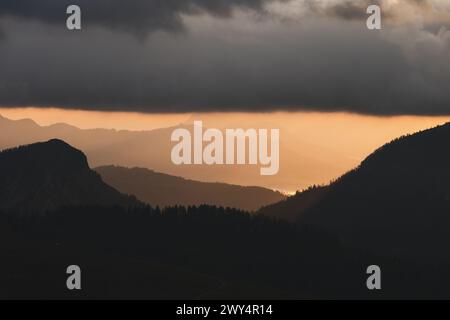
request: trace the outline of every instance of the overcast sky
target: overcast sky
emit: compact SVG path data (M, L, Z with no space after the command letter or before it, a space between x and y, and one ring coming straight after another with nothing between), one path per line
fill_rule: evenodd
M450 0L174 0L1 0L0 5L0 106L49 106L67 108L156 112L311 110L332 110L376 114L450 114ZM382 5L383 30L371 31L366 28L366 7L373 3ZM66 7L70 4L79 4L82 10L82 31L66 30Z

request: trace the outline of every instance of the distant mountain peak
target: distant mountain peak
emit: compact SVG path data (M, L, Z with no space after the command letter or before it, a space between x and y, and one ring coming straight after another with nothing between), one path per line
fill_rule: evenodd
M52 210L65 206L82 205L122 205L126 206L140 203L128 196L122 194L102 181L101 177L89 168L86 156L79 150L59 139L51 139L51 140L4 150L0 154L0 210L6 211L33 212L40 212Z
M58 123L56 123L48 125L47 127L53 129L71 130L81 130L78 127L68 124L60 122Z
M14 159L18 161L17 165L31 167L47 167L55 171L58 170L71 170L75 169L80 170L89 170L87 158L81 151L73 147L62 140L56 139L51 139L51 140L22 146L5 150L0 155L0 164L9 161L6 159Z

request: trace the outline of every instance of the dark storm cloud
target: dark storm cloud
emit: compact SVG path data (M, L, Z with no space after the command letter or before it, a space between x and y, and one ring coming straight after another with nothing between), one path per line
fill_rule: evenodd
M70 5L75 4L81 6L84 24L91 26L98 25L108 28L136 33L141 35L157 30L174 31L181 30L183 25L179 14L193 14L203 12L221 17L230 17L234 8L240 8L263 11L265 3L285 0L127 0L24 0L1 0L0 5L0 16L32 19L51 24L64 25L66 17L66 8Z
M70 108L156 112L230 111L316 110L341 111L388 115L395 114L450 114L450 33L438 19L432 29L427 29L420 23L386 27L381 31L368 31L364 20L352 19L347 20L307 17L298 23L281 23L275 20L253 20L247 16L237 15L229 19L216 19L208 15L191 17L184 21L189 32L181 34L155 33L144 41L136 41L136 37L110 29L85 27L81 32L72 32L53 24L42 24L37 19L27 23L12 17L4 18L2 26L8 38L0 42L0 106L52 106ZM226 16L231 13L225 9L203 9L217 15ZM250 8L260 8L256 1Z
M399 0L396 5L391 6L385 5L389 2L385 0L343 0L328 3L320 0L301 0L305 1L306 5L310 12L310 14L321 16L337 18L345 20L363 20L367 18L367 8L371 5L379 5L382 9L383 21L389 21L398 19L403 13L401 7L411 6L423 9L432 8L432 0Z
M329 16L333 16L341 18L346 20L361 19L367 19L366 10L370 4L379 4L381 1L367 0L362 0L356 1L348 0L344 0L339 3L335 4L331 6L325 10L325 14Z
M397 14L401 14L401 12L392 12L392 9L398 9L399 6L403 5L425 7L429 4L429 0L399 0L398 5L390 8L385 6L386 0L343 0L323 6L323 2L315 0L307 0L311 13L318 15L337 18L345 20L363 20L367 19L367 8L371 5L379 5L382 9L382 16L384 21L394 20L397 18Z

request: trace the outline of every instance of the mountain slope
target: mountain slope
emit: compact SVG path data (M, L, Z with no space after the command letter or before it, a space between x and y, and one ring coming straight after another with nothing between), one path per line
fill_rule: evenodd
M113 188L104 183L98 174L89 169L86 157L83 153L60 140L55 139L46 142L38 143L2 151L0 155L0 211L39 212L54 210L63 206L82 205L120 205L124 206L133 205L139 203L134 198L123 195Z
M233 185L222 183L208 183L195 181L156 172L142 168L128 168L113 166L103 166L95 169L102 177L105 182L122 192L128 194L133 194L139 199L152 205L166 206L177 205L184 205L182 206L207 204L228 207L232 207L250 211L254 211L265 205L283 200L285 198L281 193L259 187L248 187Z
M258 214L277 218L293 222L297 221L301 214L308 210L314 206L325 197L329 189L327 186L313 186L301 192L298 192L293 196L288 197L284 200L263 207L258 210Z
M271 176L260 176L260 165L229 166L225 165L214 166L208 165L183 166L175 165L171 160L170 154L174 144L171 140L171 135L175 127L163 128L145 131L135 131L104 129L81 129L65 124L56 124L48 126L41 126L30 120L11 120L0 116L0 149L7 148L58 138L81 150L87 155L90 166L95 167L113 164L128 167L137 167L150 168L158 172L163 172L171 175L204 182L214 182L218 181L231 184L260 186L272 189L287 190L296 190L301 186L307 186L317 181L328 181L330 176L336 176L348 170L351 166L346 165L336 159L346 160L346 156L338 151L330 150L310 144L300 139L296 141L295 147L282 138L280 145L280 152L282 165L277 175ZM192 130L192 123L178 126ZM311 168L307 170L296 170L303 167Z
M305 210L300 200L305 194L298 194L291 202L299 201L296 206L290 206L280 203L272 206L270 212L272 216L278 212L281 216L296 216L297 220L303 223L321 226L339 234L343 240L364 248L392 254L407 254L413 256L431 256L435 258L450 259L444 252L450 239L450 151L448 147L450 139L450 123L442 126L397 139L380 148L364 160L359 167L343 176L335 182L325 188L326 192Z

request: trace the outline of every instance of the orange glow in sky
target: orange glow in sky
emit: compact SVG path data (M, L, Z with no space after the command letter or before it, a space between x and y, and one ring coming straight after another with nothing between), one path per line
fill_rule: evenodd
M450 117L412 116L404 116L382 117L342 113L298 112L254 113L211 113L147 114L128 112L109 112L30 108L0 109L0 115L15 120L29 118L44 126L56 123L66 123L83 129L98 128L138 131L177 126L183 123L191 123L195 120L202 120L205 127L222 129L229 128L280 128L280 171L277 176L263 179L258 175L253 176L240 174L223 176L217 175L198 176L197 174L182 171L170 172L174 174L194 179L217 181L246 185L259 185L292 193L313 184L323 184L338 177L359 164L365 157L384 144L397 137L450 122ZM160 171L171 171L165 167Z

